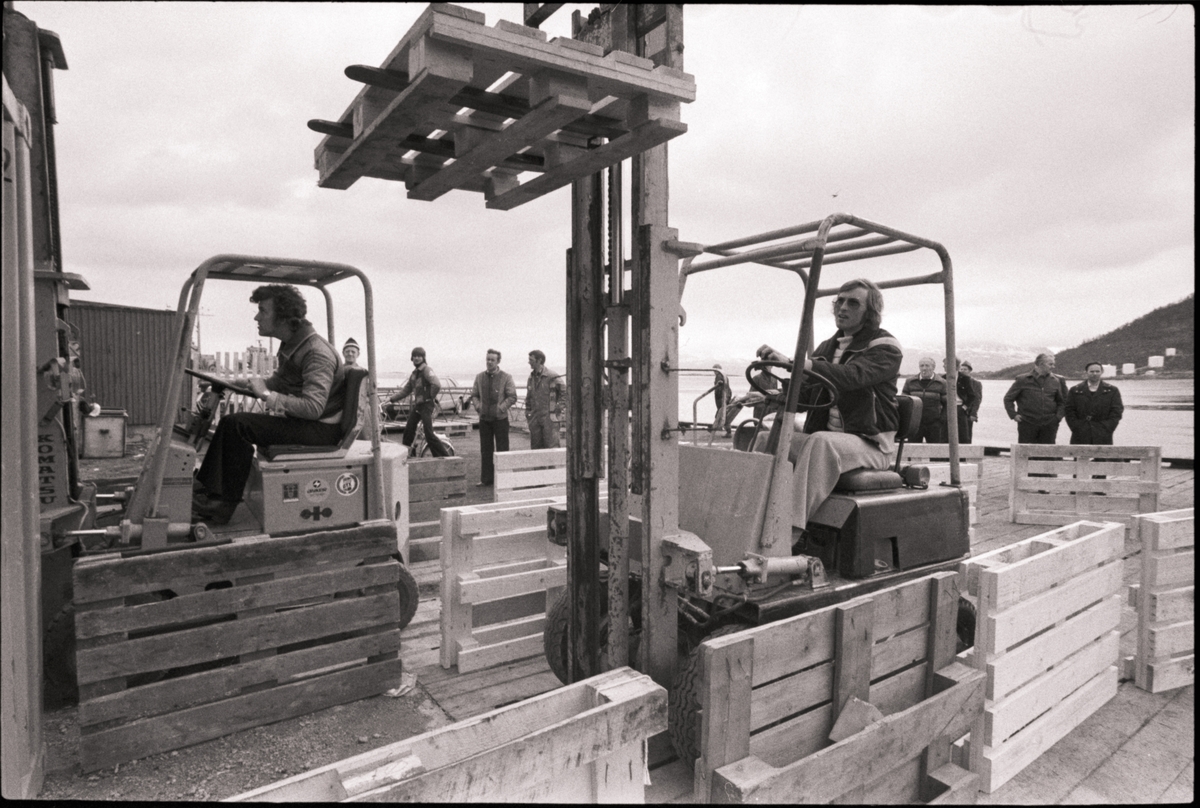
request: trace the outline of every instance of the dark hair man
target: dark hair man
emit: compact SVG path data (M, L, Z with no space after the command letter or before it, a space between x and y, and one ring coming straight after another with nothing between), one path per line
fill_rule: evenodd
M566 391L565 383L561 375L545 367L545 354L540 350L529 351L528 360L532 371L527 382L525 406L531 449L556 448L560 446L559 432Z
M494 481L494 453L509 451L509 428L508 411L517 400L516 389L511 375L499 369L501 354L497 350L489 349L486 354L486 370L478 374L474 381L471 399L479 415L479 428L481 448L481 481L477 486L491 486Z
M1004 397L1004 406L1010 418L1018 423L1018 442L1024 444L1056 444L1057 430L1064 415L1067 390L1064 379L1053 373L1056 358L1052 352L1037 355L1033 370L1018 376Z
M435 433L432 422L441 381L426 362L426 351L421 347L413 347L410 356L414 369L405 383L398 391L389 397L389 403L396 403L412 393L414 402L410 408L402 440L405 447L411 447L415 439L416 427L419 421L423 428L427 445L434 457L444 457L450 454Z
M1065 405L1065 415L1071 434L1070 444L1101 445L1112 445L1114 432L1123 415L1123 403L1119 388L1102 380L1103 366L1098 362L1090 362L1085 366L1086 380L1069 389Z
M307 305L297 288L283 283L256 287L249 300L259 306L255 318L260 336L280 339L278 368L267 381L253 376L248 383L270 413L232 413L221 418L194 483L193 518L219 525L228 523L242 497L251 467L255 446L290 444L318 446L336 444L341 437L341 415L345 394L345 368L335 348L317 333L306 317Z

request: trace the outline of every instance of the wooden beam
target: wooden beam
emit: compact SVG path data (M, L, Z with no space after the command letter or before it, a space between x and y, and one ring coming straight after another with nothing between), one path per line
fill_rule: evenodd
M523 14L526 26L536 28L565 4L561 3L523 3Z

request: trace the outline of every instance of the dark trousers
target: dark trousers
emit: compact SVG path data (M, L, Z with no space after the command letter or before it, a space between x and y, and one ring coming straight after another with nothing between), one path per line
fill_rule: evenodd
M922 421L922 423L916 437L911 443L942 443L946 442L946 438L943 434L944 428L940 421L934 420Z
M415 405L410 409L402 441L406 447L411 447L415 438L416 428L419 421L424 429L426 443L434 457L446 457L449 453L434 432L432 420L435 403L430 401Z
M959 442L963 444L972 444L973 423L965 410L959 409L957 415L958 424Z
M509 420L505 418L496 420L479 420L479 427L481 450L481 482L486 485L491 485L494 481L494 452L505 452L509 450Z
M241 500L251 469L255 445L287 445L325 446L338 443L342 435L341 423L330 424L295 418L280 417L261 413L235 413L223 417L219 422L196 478L211 493L226 501L236 502Z
M1059 421L1055 420L1044 424L1031 424L1023 420L1018 422L1018 442L1024 444L1055 444Z

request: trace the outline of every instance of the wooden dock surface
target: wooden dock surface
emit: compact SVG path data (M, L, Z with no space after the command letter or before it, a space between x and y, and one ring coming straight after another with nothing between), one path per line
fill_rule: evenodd
M1155 695L1138 689L1131 681L1121 682L1117 696L995 793L978 795L982 804L1191 803L1194 792L1194 685ZM437 594L441 571L438 560L412 565L424 594L415 618L402 634L402 654L405 670L416 674L419 684L454 722L554 689L560 684L541 655L462 675L439 666L440 606ZM1015 524L1009 521L1010 459L990 456L984 460L972 552L975 556L1046 532L1047 526ZM676 761L651 770L648 802L692 802L692 778L682 762ZM1192 469L1162 468L1160 509L1167 510L1194 506L1194 473ZM1133 655L1136 643L1136 613L1126 605L1121 620L1121 655ZM1140 547L1126 539L1124 580L1127 585L1139 581L1141 564Z

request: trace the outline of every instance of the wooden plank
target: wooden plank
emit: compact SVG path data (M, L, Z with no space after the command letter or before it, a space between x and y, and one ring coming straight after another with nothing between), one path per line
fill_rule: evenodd
M566 496L566 487L565 483L561 485L541 485L531 488L509 489L495 488L496 502L512 502L526 500L533 496Z
M750 754L754 641L751 637L739 642L714 649L702 646L702 677L700 689L699 761L684 761L695 766L694 792L707 800L711 787L710 773L721 766Z
M1148 584L1156 588L1175 588L1192 584L1195 578L1195 564L1194 551L1189 550L1166 555L1149 555L1144 562L1148 570Z
M89 602L168 589L185 584L230 580L241 576L271 572L279 574L308 572L313 565L352 562L393 552L396 545L396 528L391 520L378 520L355 527L291 537L274 538L266 536L249 537L232 544L128 558L80 558L73 570L75 598L81 612Z
M382 692L398 684L402 667L398 658L325 675L293 683L122 725L114 728L81 735L80 742L81 765L84 771L92 771L130 760L200 742L252 727L308 713L322 708L353 701Z
M940 675L942 691L912 707L873 724L851 737L783 767L773 767L753 757L746 758L717 770L714 776L714 790L721 798L745 802L827 803L862 781L873 782L891 770L897 761L911 760L935 738L940 736L959 737L969 731L974 716L982 711L984 674L954 662ZM854 778L845 777L846 772L855 772Z
M566 585L566 559L541 568L518 573L477 580L470 580L465 576L459 576L458 590L460 602L470 604L510 597Z
M1093 679L1018 733L998 749L984 749L981 756L980 773L981 777L980 786L984 793L992 793L1033 761L1115 695L1117 690L1117 667L1113 666L1093 677Z
M1162 592L1155 592L1149 593L1149 611L1148 615L1151 622L1172 622L1186 620L1194 620L1195 614L1195 589L1194 584Z
M495 468L498 473L502 471L512 471L536 468L566 468L566 448L552 448L550 449L521 450L499 453L495 456Z
M1156 660L1147 664L1147 690L1152 693L1160 693L1193 684L1194 680L1195 653L1184 656L1167 660Z
M1043 633L988 664L988 699L1000 699L1043 671L1060 662L1105 633L1116 628L1120 621L1121 596L1113 595L1051 630Z
M1071 537L1073 542L1049 547L1024 559L1011 562L1004 569L984 576L988 586L996 588L988 594L992 607L998 610L1007 609L1019 602L1048 589L1064 579L1114 559L1119 559L1124 549L1124 528L1116 524L1082 523Z
M565 548L547 541L546 526L544 522L539 526L524 528L508 532L476 537L474 541L476 562L481 568L507 561L518 561L536 558L544 560L548 558L565 558Z
M313 596L396 583L399 576L399 564L391 562L332 570L326 570L255 584L182 595L166 601L83 611L76 616L76 638L82 639L165 626L175 623L194 622L235 613L253 607L266 608L295 602Z
M85 727L103 723L152 716L202 703L238 695L246 688L267 682L284 681L292 677L342 662L364 659L400 649L400 631L390 629L381 632L290 652L284 654L153 683L82 702L79 706L79 723Z
M410 483L434 480L461 479L465 480L466 467L464 457L449 457L447 458L423 458L410 460L407 465Z
M989 650L998 653L1020 643L1044 629L1119 591L1122 585L1123 566L1119 558L1097 569L1068 578L1054 588L1040 593L1004 610L991 610L978 618L989 623L988 632L992 643ZM999 572L983 572L983 580L1003 574Z
M875 602L869 599L863 599L835 607L834 640L836 652L834 659L833 705L835 723L852 696L864 702L869 702L874 643L874 624Z
M78 680L81 685L148 671L161 670L217 660L284 645L395 622L398 618L398 597L395 591L370 597L344 599L287 612L161 634L77 651Z
M805 756L812 754L828 745L828 736L833 725L832 704L825 704L751 736L750 741L750 755L740 760L759 759L773 766L783 766ZM713 783L713 801L720 801L724 796L717 797L715 777Z
M755 732L783 717L798 714L820 704L828 703L833 689L833 662L831 660L806 669L789 677L781 678L755 689L751 703L751 731Z
M500 663L544 654L542 633L538 633L482 645L470 641L462 645L458 650L456 663L458 671L462 673L489 668Z

